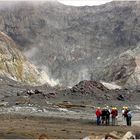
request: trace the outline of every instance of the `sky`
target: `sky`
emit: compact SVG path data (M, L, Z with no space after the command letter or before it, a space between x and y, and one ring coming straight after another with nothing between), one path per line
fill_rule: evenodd
M66 5L78 6L82 6L89 5L87 6L99 5L104 4L108 2L111 2L113 0L57 0L60 2Z
M114 0L56 0L59 2L66 5L77 6L87 6L85 5L90 6L105 4L105 3L113 1ZM57 1L55 0L0 0L0 2L5 1L12 2L16 3L14 2L25 1L34 1L32 2L39 1L39 2L46 1ZM0 8L2 8L6 6L11 6L11 3L7 4L6 2L6 5L2 4L4 5L0 4Z

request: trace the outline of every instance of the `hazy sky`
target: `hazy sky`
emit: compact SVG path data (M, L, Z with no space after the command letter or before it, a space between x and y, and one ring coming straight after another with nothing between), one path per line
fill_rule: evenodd
M87 6L97 5L104 4L113 0L57 0L60 2L66 5L80 6L89 5Z

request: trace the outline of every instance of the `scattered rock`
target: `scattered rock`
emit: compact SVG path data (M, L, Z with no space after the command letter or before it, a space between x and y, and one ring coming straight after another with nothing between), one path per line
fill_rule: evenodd
M34 93L37 94L42 94L42 92L37 89L35 89Z
M46 95L45 96L49 98L56 98L57 93L56 92L53 92L49 93Z
M117 98L117 99L121 101L125 101L125 99L123 95L119 94Z
M33 95L34 93L34 91L32 90L28 90L27 93L29 96Z
M135 137L136 139L140 139L140 131L139 131L135 133Z
M4 106L5 108L8 104L8 102L0 102L0 107Z
M39 94L43 96L45 96L42 91L40 91L37 89L36 88L33 92L32 88L31 90L29 90L25 93L30 96L32 95L36 95Z
M131 133L133 132L129 131L123 136L122 140L135 139L135 136Z
M82 139L85 140L91 140L98 139L102 139L102 137L100 136L99 136L92 135L88 136Z
M115 131L112 132L108 133L110 134L105 135L105 139L120 139L121 137L117 135L119 134Z
M30 98L27 96L23 96L21 97L17 100L15 104L17 105L24 104L29 104L30 102Z
M47 140L48 138L49 137L45 134L41 134L39 137L39 140L45 140L46 139Z
M76 108L74 107L78 108L76 107L80 108L78 107L82 108L85 108L87 106L85 105L72 104L69 102L67 103L63 103L57 104L58 107L63 108Z
M64 129L60 130L63 131L67 131Z
M20 93L17 93L17 96L20 96Z

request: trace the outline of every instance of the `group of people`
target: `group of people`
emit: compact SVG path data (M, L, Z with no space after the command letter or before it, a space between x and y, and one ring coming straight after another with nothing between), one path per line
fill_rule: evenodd
M97 108L95 114L96 112L97 121L96 119L97 125L102 125L100 124L105 125L110 125L110 120L111 122L112 125L114 125L112 126L117 125L118 111L119 110L115 107L114 106L111 110L108 106L102 109L99 107ZM131 123L132 113L128 107L123 107L122 112L122 117L123 121L127 122L126 123L126 125L131 126Z

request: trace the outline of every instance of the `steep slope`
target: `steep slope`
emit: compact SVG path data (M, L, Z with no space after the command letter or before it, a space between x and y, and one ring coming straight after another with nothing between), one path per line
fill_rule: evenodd
M5 76L12 79L17 81L26 83L27 84L41 84L43 82L42 78L40 74L34 65L33 65L29 62L27 60L16 47L16 46L13 40L5 34L2 32L0 32L0 74L1 76Z
M20 46L20 48L29 59L37 66L42 70L46 71L52 78L57 79L64 85L68 86L72 86L79 82L79 81L92 79L94 80L98 80L109 79L102 76L103 71L105 66L112 61L113 58L126 51L130 49L135 48L140 41L140 11L139 13L140 6L140 2L130 1L132 2L113 2L103 5L99 6L87 7L89 6L82 7L78 7L66 6L59 3L55 1L51 2L39 2L38 3L24 2L17 3L9 8L10 7L2 8L0 11L0 29L8 34Z
M102 77L103 78L104 76L104 81L112 82L116 82L118 85L130 87L131 86L138 86L140 83L140 47L139 45L134 49L132 49L125 52L121 54L117 57L112 60L112 62L105 67L104 70Z

